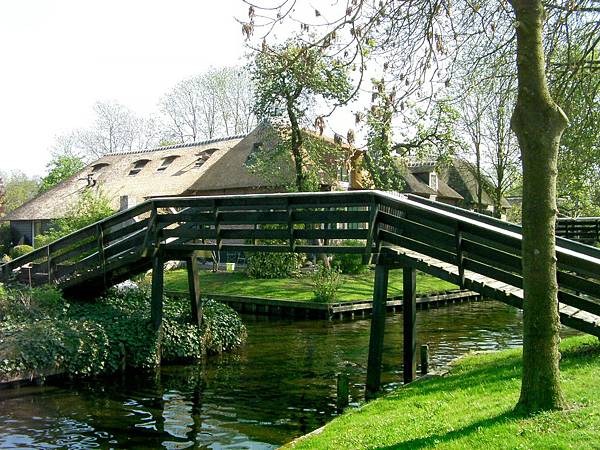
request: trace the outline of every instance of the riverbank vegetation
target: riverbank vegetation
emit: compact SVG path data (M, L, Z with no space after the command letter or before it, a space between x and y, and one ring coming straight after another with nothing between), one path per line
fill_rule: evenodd
M274 279L252 279L243 272L220 272L200 271L200 288L203 295L227 295L253 297L300 301L313 301L314 291L313 281L310 275L302 275L297 277ZM373 294L374 271L368 271L357 275L340 274L340 284L336 297L336 301L345 301L371 299ZM436 292L457 289L455 285L422 273L417 273L417 289L418 293ZM173 270L165 273L165 290L170 291L188 291L186 270ZM390 296L397 296L402 294L402 270L390 270L388 292Z
M204 300L204 325L200 330L191 323L189 301L182 299L166 299L162 334L155 333L150 322L150 303L147 290L142 287L110 291L103 297L94 302L68 302L54 288L18 289L0 289L0 382L30 378L59 373L82 376L112 373L127 367L147 369L155 367L162 362L200 359L204 353L217 353L235 348L244 341L246 332L239 316L226 306L210 300Z
M322 432L301 439L288 447L313 449L324 448L425 448L448 449L483 448L593 448L600 440L600 401L597 395L597 382L600 378L600 341L591 335L565 339L561 345L561 382L569 407L564 411L554 411L525 416L515 411L514 406L519 397L521 374L521 349L472 355L456 362L448 375L416 382L393 392L358 409L348 411L325 426Z

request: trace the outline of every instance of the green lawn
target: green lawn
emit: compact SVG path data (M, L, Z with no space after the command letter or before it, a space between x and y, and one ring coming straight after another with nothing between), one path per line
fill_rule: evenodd
M253 279L248 277L242 272L218 272L202 271L200 275L201 292L211 294L232 295L290 300L303 300L310 301L313 295L311 277L276 279ZM339 301L371 299L374 274L373 270L360 275L343 275L343 282L339 292ZM429 292L456 289L455 285L418 272L417 279L417 286L418 292ZM187 290L187 272L183 270L165 272L165 290ZM402 294L402 270L391 270L389 278L389 295L393 296Z
M451 449L600 449L600 396L598 391L600 376L600 343L596 337L585 336L565 339L562 344L561 378L565 394L571 406L567 411L543 413L528 417L518 416L512 410L519 396L520 380L520 349L469 356L457 362L448 376L419 381L354 410L350 410L326 425L321 433L302 439L289 447L311 449L344 449L391 448L420 449L424 448Z

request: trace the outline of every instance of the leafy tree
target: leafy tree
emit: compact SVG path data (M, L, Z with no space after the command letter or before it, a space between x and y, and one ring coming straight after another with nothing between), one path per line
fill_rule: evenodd
M20 171L15 171L2 175L2 177L5 181L4 194L4 201L3 205L5 214L17 208L37 195L39 188L39 180L34 177L29 177L24 173Z
M39 190L40 193L47 191L62 181L74 175L81 170L82 170L85 165L82 159L76 156L55 156L47 166L49 171L47 175L42 178Z
M81 195L78 201L68 212L65 217L54 221L49 231L42 235L36 236L35 247L42 246L94 223L107 217L114 213L109 201L102 193L96 194L89 190L85 190Z
M600 188L597 183L600 176L600 141L598 137L598 127L600 123L600 71L589 65L580 68L567 76L554 80L551 86L553 94L562 106L569 118L569 125L562 136L559 150L557 190L561 202L559 206L562 212L574 216L600 216ZM559 62L560 66L569 64L567 51L563 51L563 55Z
M555 239L557 154L561 137L568 123L567 117L550 94L545 69L552 66L556 47L576 42L583 46L582 56L573 58L573 67L589 64L597 67L594 50L598 40L597 0L562 1L516 0L509 2L488 2L421 0L366 2L355 0L333 8L333 12L325 14L315 10L316 21L307 22L305 13L294 0L284 0L277 5L264 6L258 15L256 1L249 11L249 20L241 26L248 38L260 27L269 33L273 26L289 17L298 20L313 45L323 45L342 35L349 37L331 50L346 55L348 60L357 62L362 72L366 66L364 48L375 42L374 54L384 60L403 88L400 96L430 103L439 93L439 88L451 85L454 77L461 74L455 70L458 54L467 49L470 62L468 70L472 72L489 65L499 54L516 63L505 66L496 76L507 75L517 79L517 98L510 125L517 137L521 153L523 181L522 241L524 309L523 377L518 408L526 412L564 408L565 403L560 386L558 345L560 324L558 311Z
M398 162L392 154L392 121L395 108L395 93L386 94L384 80L373 80L374 89L373 96L374 101L367 115L368 136L367 145L368 150L365 155L364 162L376 189L388 191L401 191L404 186L402 175Z
M300 41L290 40L286 44L273 47L266 46L256 55L251 72L256 87L254 111L259 120L267 120L277 128L279 133L279 154L291 154L294 169L295 187L296 191L310 191L318 188L316 174L322 168L316 160L327 145L314 139L307 143L302 127L310 122L309 109L318 98L338 104L345 102L349 96L351 87L346 67L334 58L326 57L320 48L303 45ZM324 126L322 119L318 117L316 121L322 133ZM312 177L309 166L313 163Z

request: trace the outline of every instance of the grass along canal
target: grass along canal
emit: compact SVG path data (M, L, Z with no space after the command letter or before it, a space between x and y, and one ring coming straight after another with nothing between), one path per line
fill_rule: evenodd
M338 371L349 374L351 401L363 399L370 320L333 322L313 320L297 321L244 316L248 331L248 341L239 351L209 358L203 365L165 365L156 373L128 372L118 377L72 382L53 382L43 386L0 391L0 448L45 447L76 448L96 446L106 447L183 448L198 447L273 448L325 424L335 416L335 378ZM459 356L473 350L494 350L518 346L521 342L521 312L498 302L486 301L418 312L418 342L430 344L431 365L438 368ZM386 323L383 382L387 391L397 387L401 378L402 316L389 314Z

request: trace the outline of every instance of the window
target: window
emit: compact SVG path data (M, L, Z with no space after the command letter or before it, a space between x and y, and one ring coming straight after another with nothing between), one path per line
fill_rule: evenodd
M135 161L132 168L129 173L130 176L134 176L138 174L147 164L150 160L148 159L144 159L136 161Z
M164 158L162 164L157 169L157 171L163 171L167 169L175 159L179 157L178 155L171 155L173 156L168 156Z
M92 166L92 173L96 173L100 171L102 169L110 165L107 163L99 163Z
M436 173L434 172L430 172L429 175L429 187L432 189L437 191L438 189L438 177Z
M214 152L218 150L218 148L212 148L198 153L195 155L199 158L196 160L195 167L201 167L211 156Z

